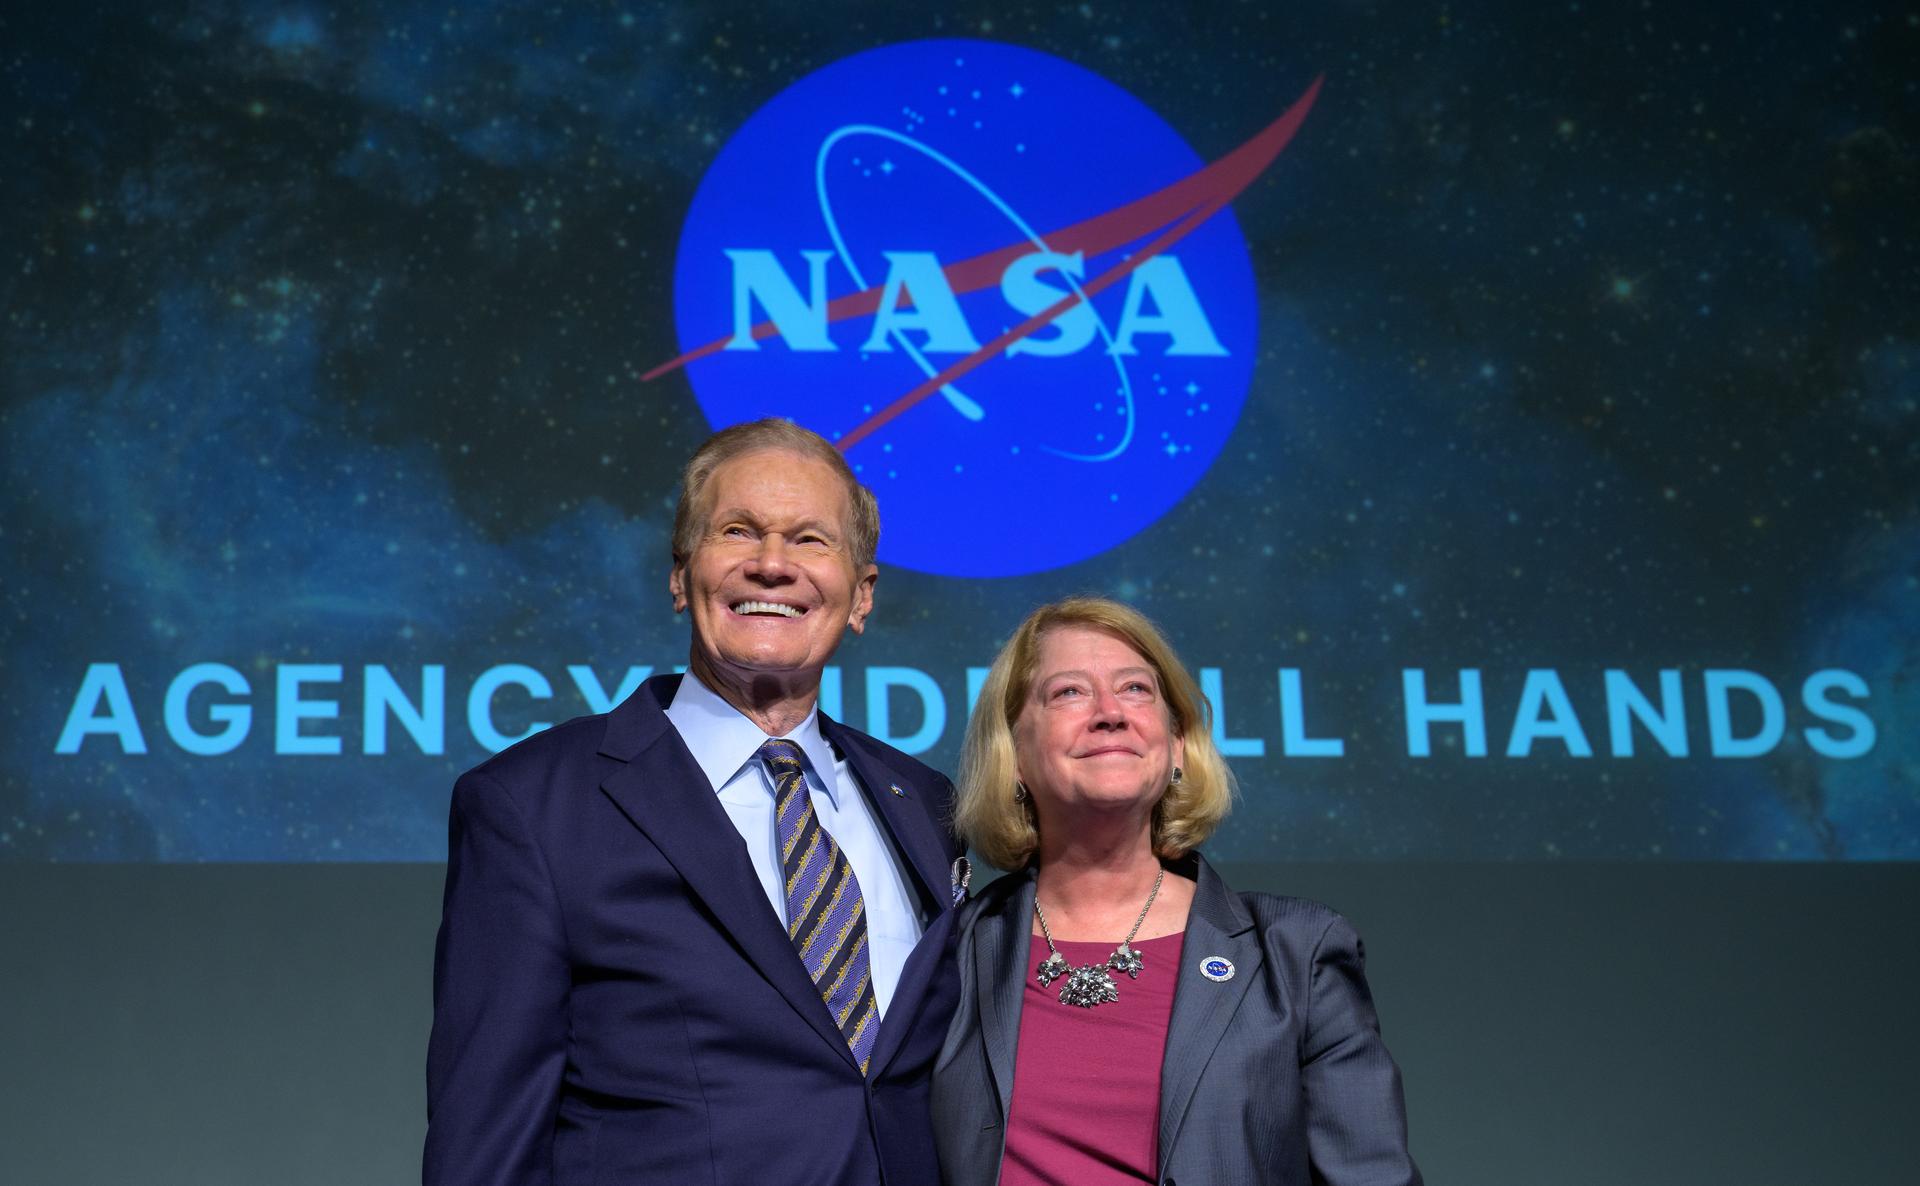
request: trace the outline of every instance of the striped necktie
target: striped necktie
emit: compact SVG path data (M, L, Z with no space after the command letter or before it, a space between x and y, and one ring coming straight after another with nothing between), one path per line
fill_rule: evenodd
M757 751L773 780L790 938L863 1072L867 1071L880 1021L871 982L864 904L855 873L837 844L819 823L806 786L800 747L786 739L771 739Z

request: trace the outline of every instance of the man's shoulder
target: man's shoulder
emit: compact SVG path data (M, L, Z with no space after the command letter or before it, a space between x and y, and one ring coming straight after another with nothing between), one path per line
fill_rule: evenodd
M527 736L474 766L462 776L461 782L494 783L513 788L549 785L556 773L573 767L605 761L600 752L607 730L609 714L601 713L576 717Z
M558 769L579 765L626 761L645 746L652 734L666 725L663 704L670 701L679 676L655 676L610 711L577 716L529 735L481 762L463 776L517 785L546 779Z

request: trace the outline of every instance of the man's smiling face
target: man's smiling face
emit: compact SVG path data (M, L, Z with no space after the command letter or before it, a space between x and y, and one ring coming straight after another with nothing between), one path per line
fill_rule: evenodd
M692 666L703 681L722 694L765 683L814 687L847 627L859 633L871 608L877 569L856 570L849 548L849 493L841 477L823 461L777 448L743 454L716 467L703 489L704 522L691 555L669 577L675 609L691 613L693 633Z

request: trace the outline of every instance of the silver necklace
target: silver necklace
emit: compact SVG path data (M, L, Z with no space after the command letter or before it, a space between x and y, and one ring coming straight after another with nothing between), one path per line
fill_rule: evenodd
M1053 981L1065 975L1066 981L1058 997L1064 1004L1086 1008L1117 1001L1118 993L1111 972L1123 972L1131 979L1137 979L1143 968L1142 958L1131 946L1161 887L1164 876L1164 867L1157 874L1152 888L1132 928L1104 965L1090 964L1072 969L1055 946L1036 893L1034 905L1035 914L1050 953L1037 968L1036 977L1043 988L1050 987Z

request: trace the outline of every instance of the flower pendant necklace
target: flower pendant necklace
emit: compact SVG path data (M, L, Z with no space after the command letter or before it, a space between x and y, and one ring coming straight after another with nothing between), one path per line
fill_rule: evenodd
M1043 988L1050 987L1053 981L1065 975L1066 981L1058 997L1063 1004L1084 1008L1117 1001L1118 993L1111 972L1121 972L1136 980L1143 968L1142 957L1130 946L1154 901L1164 878L1164 868L1159 871L1145 903L1132 928L1104 965L1090 964L1072 969L1054 944L1036 893L1034 905L1035 914L1050 953L1037 968L1036 977Z

